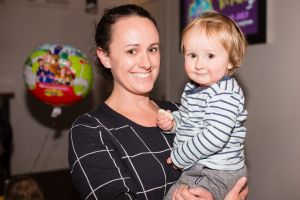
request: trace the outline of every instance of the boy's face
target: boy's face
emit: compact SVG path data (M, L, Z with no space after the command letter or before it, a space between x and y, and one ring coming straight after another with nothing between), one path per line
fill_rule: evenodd
M209 38L205 32L200 28L202 27L193 27L186 32L183 38L184 55L185 61L185 68L186 72L190 79L197 83L201 86L210 86L223 78L227 74L228 70L232 68L232 65L229 61L229 55L227 51L220 42L213 37Z

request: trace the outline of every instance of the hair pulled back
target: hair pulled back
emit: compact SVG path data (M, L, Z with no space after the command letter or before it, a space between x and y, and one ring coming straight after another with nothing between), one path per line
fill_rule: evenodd
M141 7L133 4L126 4L128 5L123 5L115 7L108 9L105 10L103 15L96 27L95 40L95 41L97 48L101 48L104 51L109 55L110 51L109 45L110 45L112 37L112 28L113 26L120 18L132 16L137 16L146 18L153 22L158 31L158 28L155 20L150 14L148 11ZM106 69L97 57L96 62L96 63L100 68L102 74L105 78L112 79L112 77L111 70L107 68Z

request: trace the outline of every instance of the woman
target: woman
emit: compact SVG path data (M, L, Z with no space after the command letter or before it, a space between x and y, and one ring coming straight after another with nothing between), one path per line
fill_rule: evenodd
M149 199L158 200L163 198L171 185L178 179L180 173L167 164L166 160L172 147L173 135L164 135L156 125L156 114L160 108L173 111L177 109L176 104L152 100L149 96L159 72L160 63L159 40L158 30L155 21L147 11L137 5L123 5L106 11L97 26L95 38L97 46L97 56L99 60L100 67L107 77L111 77L113 81L113 89L108 99L94 110L80 117L74 122L70 131L69 144L69 163L73 181L83 199ZM199 188L189 189L184 185L174 193L174 199L212 199L212 195L208 191ZM229 200L236 200L245 180L241 180L239 184L228 195ZM238 197L242 199L248 194L246 189Z

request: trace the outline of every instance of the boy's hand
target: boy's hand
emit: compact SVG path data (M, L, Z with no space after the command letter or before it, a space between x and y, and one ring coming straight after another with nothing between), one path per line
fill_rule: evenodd
M173 126L174 126L174 122L173 117L170 111L168 109L167 111L162 109L159 109L156 120L156 122L159 128L165 131L169 131L172 130Z
M177 166L173 164L171 157L168 157L166 161L167 163L167 164L171 165L172 164L174 169L182 171L183 170L177 167Z

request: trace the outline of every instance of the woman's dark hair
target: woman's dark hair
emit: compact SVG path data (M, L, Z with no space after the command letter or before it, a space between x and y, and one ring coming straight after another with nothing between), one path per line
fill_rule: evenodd
M158 28L155 19L151 16L149 12L143 8L139 6L131 4L126 4L128 5L123 5L109 9L104 10L104 15L103 15L96 27L95 40L97 48L100 48L109 54L110 53L109 46L111 42L112 28L112 27L120 18L124 17L133 16L137 16L146 18L153 22L157 29L158 31ZM105 68L98 58L96 56L96 63L100 68L102 74L105 78L112 79L111 69Z

